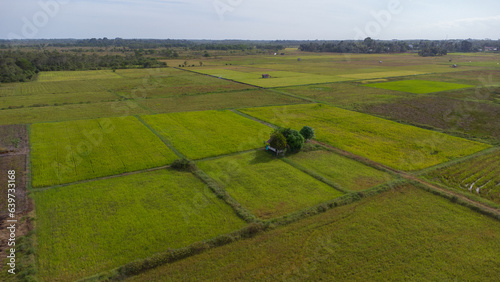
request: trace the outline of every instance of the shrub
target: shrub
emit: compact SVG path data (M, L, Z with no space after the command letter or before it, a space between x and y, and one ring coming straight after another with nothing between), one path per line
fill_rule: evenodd
M305 141L304 137L297 131L295 130L291 130L291 132L287 138L286 140L288 145L288 146L292 152L297 152L301 150L304 145Z
M269 143L271 147L275 148L279 150L283 150L286 148L287 144L286 138L285 137L282 133L278 132L274 132L271 136Z
M304 138L306 140L314 139L315 135L314 129L308 126L304 126L300 131L300 133Z

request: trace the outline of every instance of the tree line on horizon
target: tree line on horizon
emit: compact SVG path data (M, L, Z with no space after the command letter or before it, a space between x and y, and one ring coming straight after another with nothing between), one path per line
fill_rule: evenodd
M146 68L166 66L166 63L158 61L157 59L148 57L139 51L133 54L121 55L99 55L94 53L89 55L84 53L83 54L55 51L23 51L17 50L15 51L9 50L7 51L0 51L0 82L4 83L13 82L26 82L32 80L40 71L87 70L114 69L137 68Z
M421 56L443 56L450 52L476 52L481 51L488 47L500 49L500 41L484 40L415 40L405 41L393 40L389 41L379 40L374 40L369 37L361 41L310 42L299 45L299 50L307 52L324 52L347 53L379 54L384 53L403 53L411 51L417 52Z

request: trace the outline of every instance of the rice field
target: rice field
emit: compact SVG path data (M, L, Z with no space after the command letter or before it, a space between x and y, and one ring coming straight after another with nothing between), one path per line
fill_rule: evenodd
M266 126L236 114L230 111L206 111L202 112L196 112L174 113L155 115L141 116L157 133L169 142L179 151L187 157L191 159L198 159L243 151L257 148L264 145L264 141L268 140L271 129Z
M252 116L273 124L299 130L305 125L313 127L316 131L316 139L338 148L367 158L396 169L410 171L419 170L478 152L490 147L489 145L451 136L436 132L394 122L364 114L320 104L311 104L307 105L296 105L277 107L266 107L245 109L241 111Z
M156 268L131 278L126 281L226 281L243 280L261 281L268 280L291 281L400 281L404 280L419 281L439 280L496 281L500 270L500 226L496 220L473 212L469 209L411 186L406 187L371 197L350 205L335 208L326 212L265 233L257 237L214 249L201 254Z
M291 155L286 158L308 170L312 171L334 183L346 190L355 191L359 191L368 189L372 187L395 179L393 176L385 172L373 168L356 161L325 150L314 150Z
M458 89L474 87L474 85L468 85L455 83L439 82L435 81L415 80L401 80L403 81L381 82L383 83L366 84L365 86L385 89L406 92L417 94L424 94Z
M152 112L151 111L140 106L134 101L130 100L126 101L100 102L96 103L84 103L54 106L48 106L28 108L23 108L4 110L0 110L0 124L27 124L45 122L54 122L75 120L104 118L111 117L121 117L134 115L149 114Z
M500 205L500 150L495 150L497 151L487 154L465 161L456 164L451 166L435 170L424 175L425 178L441 183L453 189L472 193L494 202Z
M166 170L150 172L50 189L33 194L36 206L38 252L37 250L38 276L41 281L72 281L122 265L134 260L148 257L156 253L187 246L195 242L212 238L220 234L229 233L245 226L245 222L236 216L232 209L219 199L215 197L203 183L191 174Z
M251 72L247 72L229 69L213 69L199 68L195 70L200 73L208 74L217 77L219 77L245 83L261 87L279 87L293 85L299 85L342 81L349 80L345 78L322 75L287 71L275 70L270 71L263 69L261 71L255 70ZM262 74L269 74L270 78L262 78Z
M0 110L12 108L16 108L48 106L56 106L66 104L93 103L106 102L120 100L118 96L106 91L97 91L93 92L83 92L72 94L47 94L19 96L14 96L0 97Z
M295 211L331 200L342 195L342 193L297 169L276 158L271 154L265 151L256 151L213 160L201 161L197 163L199 168L209 175L237 201L255 215L260 218L265 219L282 216Z
M133 116L123 118L110 118L95 120L87 120L52 123L43 123L31 125L31 135L33 182L33 187L42 187L113 175L167 165L178 157L154 134Z
M38 81L42 82L53 81L81 80L104 79L111 79L120 78L120 76L110 70L96 70L94 71L60 71L42 72L39 74Z
M148 108L157 113L165 113L191 111L222 110L246 107L278 105L297 104L304 104L304 100L264 90L246 90L242 91L217 93L209 93L201 95L193 95L164 98L147 99L139 101L139 104L143 105Z
M364 105L368 104L369 105L397 101L402 99L414 97L415 95L413 94L389 90L369 87L363 87L360 83L345 82L343 83L337 83L316 85L298 86L294 86L279 88L275 90L319 101L344 108L351 109L357 109Z

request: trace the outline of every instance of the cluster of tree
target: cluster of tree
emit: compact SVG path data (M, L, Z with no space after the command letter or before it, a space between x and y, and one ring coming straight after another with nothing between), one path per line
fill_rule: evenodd
M412 48L406 42L400 41L377 41L372 39L368 37L363 41L343 41L321 42L310 42L306 44L301 44L298 49L302 51L313 52L325 52L348 53L399 53L406 52Z
M446 48L447 47L442 44L437 43L439 42L433 42L429 43L423 43L420 47L418 51L418 55L424 57L444 56L448 54L448 52Z
M286 150L292 152L296 152L300 151L303 147L306 141L314 138L315 136L314 129L308 126L304 126L300 131L301 132L288 128L279 128L274 130L269 141L269 145L274 148L281 151Z
M299 46L300 51L315 52L357 53L401 53L411 51L417 51L422 56L440 56L445 55L449 52L476 52L484 50L487 47L500 48L500 41L486 40L436 40L432 41L426 40L413 40L401 41L393 40L389 41L379 40L374 40L369 37L361 41L319 41L303 43Z
M80 48L87 47L104 48L114 50L120 50L129 49L133 50L142 49L160 49L183 48L195 51L204 50L239 50L243 51L256 49L267 50L280 50L284 48L284 44L272 43L269 41L231 40L223 40L219 41L207 40L179 40L167 39L163 40L157 39L125 39L119 38L111 39L105 38L96 38L77 40L73 39L35 40L0 40L0 48L8 48L13 46L20 47L31 47L35 46L41 48L51 47L66 48Z
M276 52L280 50L286 49L284 48L286 47L282 45L268 44L259 44L261 45L256 45L256 49L269 51Z
M37 72L44 71L77 70L93 70L106 68L111 69L128 68L132 67L135 68L140 67L147 68L165 66L166 64L155 59L146 57L140 52L129 55L122 56L116 55L106 55L102 56L95 54L90 55L53 51L52 52L46 51L41 52L31 51L12 51L0 51L0 82L19 82L28 81L32 79Z
M239 50L244 51L253 49L253 46L252 46L245 44L222 44L213 43L209 44L198 44L190 46L189 49L198 51L201 50L224 50L222 51L231 50Z

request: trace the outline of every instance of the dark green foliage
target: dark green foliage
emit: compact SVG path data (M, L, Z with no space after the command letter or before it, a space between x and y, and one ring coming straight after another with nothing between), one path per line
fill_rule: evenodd
M301 150L304 145L305 141L305 138L297 131L290 128L277 128L273 133L273 135L277 133L280 133L285 137L286 141L286 145L288 149L292 152L297 152Z
M437 47L429 47L427 46L423 48L418 52L419 56L427 57L430 56L442 56L447 55L447 51L445 48Z
M297 131L295 130L291 130L291 132L287 138L287 142L288 146L292 152L297 152L301 150L304 145L305 141L304 137Z
M196 168L196 164L192 161L185 158L181 158L174 161L171 166L174 169L181 171L194 171Z
M274 132L271 136L269 143L271 147L275 148L279 150L283 150L287 147L287 143L286 139L282 133L278 132Z
M305 140L309 140L314 138L315 137L315 133L314 129L308 126L304 126L300 131L300 133L304 138Z
M140 52L123 56L113 55L99 55L95 53L90 55L73 52L45 51L0 51L0 82L21 82L28 81L34 78L39 71L85 70L94 70L106 68L113 69L120 69L132 67L141 67L145 68L158 67L164 67L166 64L155 59L146 57Z

